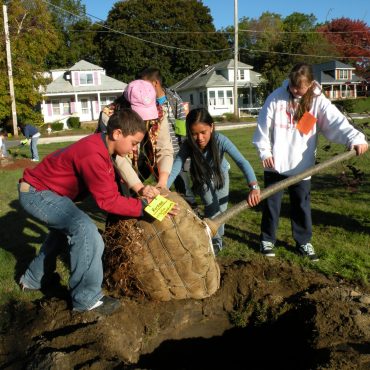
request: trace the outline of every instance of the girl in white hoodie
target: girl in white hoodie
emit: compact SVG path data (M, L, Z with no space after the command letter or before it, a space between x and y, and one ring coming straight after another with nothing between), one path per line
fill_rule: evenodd
M303 62L294 66L290 73L288 80L283 82L282 86L274 91L267 99L259 115L257 127L254 135L253 142L257 149L264 168L265 187L271 185L288 177L299 173L314 165L318 135L319 131L330 141L342 144L355 149L358 155L363 154L368 148L365 136L351 125L342 113L325 97L319 84L314 80L311 66ZM314 261L318 259L311 243L312 227L310 200L311 180L307 178L297 184L293 185L288 188L291 206L291 220L293 237L300 253ZM274 247L283 191L265 199L261 225L261 252L267 256L275 256Z

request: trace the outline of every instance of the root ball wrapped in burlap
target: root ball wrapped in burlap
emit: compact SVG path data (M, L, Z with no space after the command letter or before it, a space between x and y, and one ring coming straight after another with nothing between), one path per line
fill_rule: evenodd
M220 271L214 255L211 239L211 232L205 222L195 215L191 208L185 200L175 192L171 192L167 197L178 204L181 210L175 217L166 217L162 222L153 219L148 216L143 219L120 220L116 223L108 226L104 235L106 246L104 258L105 280L108 289L126 295L135 295L143 293L148 297L155 300L166 301L173 299L183 299L187 298L202 299L210 296L218 290L220 283Z

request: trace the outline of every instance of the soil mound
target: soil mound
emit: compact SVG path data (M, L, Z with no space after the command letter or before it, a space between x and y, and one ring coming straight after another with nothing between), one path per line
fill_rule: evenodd
M250 261L220 261L221 275L221 288L212 296L202 300L188 300L160 302L122 298L122 308L111 316L104 317L92 312L81 314L71 312L65 299L51 298L25 305L15 304L3 308L2 317L7 319L2 328L0 343L0 361L2 369L226 369L268 369L272 368L293 369L370 369L370 297L368 290L280 261L258 257Z

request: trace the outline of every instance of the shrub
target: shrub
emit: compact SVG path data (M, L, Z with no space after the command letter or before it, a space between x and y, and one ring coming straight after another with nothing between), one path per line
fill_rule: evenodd
M226 121L231 122L240 122L240 119L233 113L225 113L224 115L226 119Z
M80 121L79 117L70 117L67 122L70 128L80 128Z
M226 120L226 118L224 116L220 115L218 116L213 116L213 120L216 122L225 122Z
M56 122L54 123L53 124L52 122L51 127L53 131L60 131L62 130L64 125L63 124L62 122Z
M340 111L344 111L343 110L349 113L354 113L355 101L354 99L346 99L344 100L338 100L333 102L338 108Z

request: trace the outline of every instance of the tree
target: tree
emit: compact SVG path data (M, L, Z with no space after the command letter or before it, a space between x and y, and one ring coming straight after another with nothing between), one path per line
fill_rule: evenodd
M346 58L340 58L343 62L351 64L355 66L360 74L363 74L370 65L370 27L364 22L360 20L353 20L342 17L344 18L335 19L330 22L320 26L318 31L323 33L323 37L335 47L339 54ZM345 57L356 57L353 59L348 59Z
M111 11L105 24L112 32L99 34L98 38L102 55L102 64L109 74L124 81L129 81L133 79L138 71L145 67L150 65L159 67L168 85L174 83L207 64L211 64L231 56L231 51L227 53L221 52L191 52L183 49L220 50L228 47L225 37L221 33L216 33L209 8L203 5L199 0L146 0L145 2L136 0L128 0L116 3Z
M97 34L100 29L101 31L101 25L97 23L91 23L91 20L83 19L78 21L72 25L68 27L68 52L66 56L66 61L64 66L70 66L83 59L97 65L101 65L101 55L99 46L96 41Z
M59 48L48 55L47 64L49 68L57 68L71 66L80 60L85 59L93 63L99 63L100 61L98 48L94 41L96 35L96 31L100 28L97 24L93 24L86 14L85 5L81 4L81 0L51 0L48 8L52 16L52 20L55 30L58 34L61 41Z
M317 63L322 61L321 55L331 55L334 53L333 49L325 39L323 39L322 35L316 32L316 17L312 14L306 14L295 12L283 19L281 36L275 46L276 55L268 58L262 70L265 76L270 80L269 89L271 91L281 85L282 81L286 79L292 67L298 62Z
M268 58L272 56L277 44L280 40L283 27L283 21L280 15L275 13L265 12L257 19L242 18L239 23L239 38L240 60L253 66L256 71L261 71ZM234 32L234 27L229 27L228 32Z
M282 81L286 78L293 65L304 60L309 63L317 63L322 61L321 55L335 55L338 53L320 33L316 32L316 19L313 14L293 13L283 19L280 14L265 12L257 19L242 18L239 24L240 33L239 37L240 55L240 60L253 66L256 71L261 72L266 81L264 93L267 95L280 85ZM227 31L232 32L234 27L228 27Z
M8 6L8 18L12 59L12 68L18 120L22 121L26 120L37 123L41 120L41 114L34 109L41 102L41 95L39 91L40 86L45 86L47 81L42 72L45 71L45 60L47 55L58 47L58 38L52 27L51 18L42 0L12 0ZM11 117L11 103L9 93L6 58L5 53L5 41L2 37L0 41L1 54L0 61L1 66L0 71L0 120L5 121ZM3 29L3 17L1 17L0 25Z

